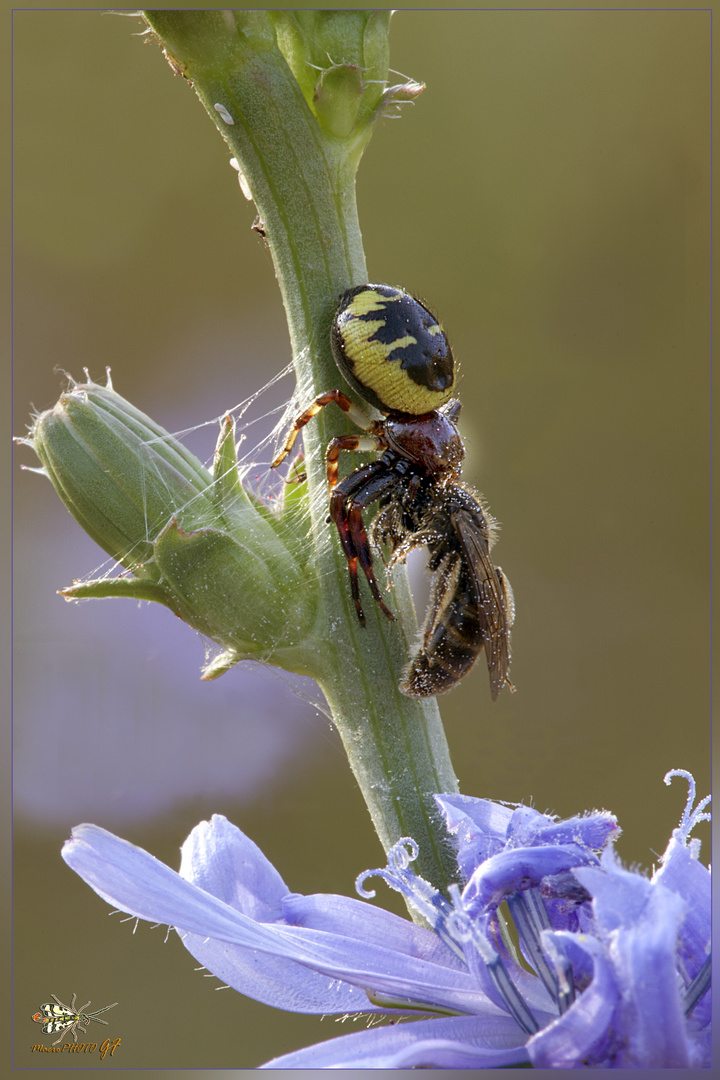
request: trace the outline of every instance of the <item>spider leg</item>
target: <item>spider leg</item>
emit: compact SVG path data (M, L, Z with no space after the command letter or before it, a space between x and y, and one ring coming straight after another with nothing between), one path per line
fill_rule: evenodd
M326 468L328 487L331 492L338 483L338 463L340 451L358 451L365 452L387 450L387 442L380 434L370 434L363 436L338 436L333 438L328 445L326 451Z
M355 490L360 490L366 482L369 476L372 476L382 468L379 462L374 462L345 478L331 493L328 523L335 522L341 543L348 565L352 598L361 624L366 622L360 599L357 572L357 553L350 533L345 502Z
M385 604L372 568L372 555L362 515L363 509L380 498L397 485L397 476L381 461L376 461L358 470L337 485L332 492L330 502L330 520L335 523L348 564L352 597L360 622L364 624L365 618L359 595L357 568L359 563L365 575L373 597L389 619L394 621L395 616Z
M302 413L295 420L282 450L271 464L271 468L277 468L290 452L301 429L324 407L333 402L339 406L349 417L354 424L364 430L369 430L374 423L360 407L356 406L346 394L339 390L331 390L318 396L312 404Z
M358 555L358 560L368 582L372 595L384 613L391 621L395 621L395 617L391 610L385 604L372 567L372 556L360 506L352 504L348 512L348 518L350 533Z

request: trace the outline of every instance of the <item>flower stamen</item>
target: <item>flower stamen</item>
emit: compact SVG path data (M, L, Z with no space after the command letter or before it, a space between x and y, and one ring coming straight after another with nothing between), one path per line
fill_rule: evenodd
M364 882L371 877L380 877L394 890L400 892L406 899L428 922L435 933L472 972L476 971L479 960L484 966L507 1011L527 1034L535 1034L539 1029L539 1025L514 984L502 960L465 908L458 885L450 885L451 903L429 883L408 868L419 852L418 844L411 837L402 837L388 852L387 867L363 871L356 880L356 889L362 898L374 898L376 891L366 889ZM553 998L558 999L557 985L553 982ZM366 990L371 1001L376 1001L371 992Z
M712 820L709 812L704 812L711 799L711 795L707 796L698 803L694 810L692 809L696 795L696 784L693 776L689 771L681 769L673 769L664 775L664 783L669 786L673 777L678 776L686 779L688 783L688 795L682 817L677 830L682 841L686 843L691 832L699 822Z
M533 967L553 999L557 1002L560 1013L565 1013L574 1000L575 994L572 973L572 965L559 954L555 957L556 971L551 966L544 950L541 936L543 931L552 929L545 905L539 890L535 887L524 891L517 891L506 897L508 907L522 944Z

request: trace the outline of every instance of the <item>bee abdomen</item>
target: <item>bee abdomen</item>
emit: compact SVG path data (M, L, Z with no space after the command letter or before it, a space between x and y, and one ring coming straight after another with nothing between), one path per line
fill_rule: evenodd
M484 647L484 618L480 614L472 589L467 582L460 582L437 616L425 627L421 647L408 666L399 685L402 693L414 697L427 697L450 690L472 668Z

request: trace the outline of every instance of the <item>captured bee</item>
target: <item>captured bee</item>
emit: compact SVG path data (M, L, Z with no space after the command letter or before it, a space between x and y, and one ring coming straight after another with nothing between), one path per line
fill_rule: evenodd
M384 601L373 568L372 549L389 552L387 564L390 569L417 547L427 546L432 579L430 600L418 648L403 675L399 689L408 696L426 697L452 689L485 651L493 701L505 684L510 688L510 630L514 617L513 595L507 577L491 562L490 551L496 537L496 524L478 496L460 480L464 448L456 423L462 406L452 395L455 384L454 358L444 330L426 307L404 291L390 286L367 284L344 291L331 323L331 347L336 364L351 387L385 418L375 421L339 389L323 393L296 419L273 468L288 455L300 430L326 405L334 401L365 434L333 437L325 451L330 500L329 522L335 523L348 565L352 599L361 624L365 621L358 580L358 563L376 602L390 620L395 617ZM377 451L383 455L337 482L340 451ZM379 508L367 535L362 512L376 502Z

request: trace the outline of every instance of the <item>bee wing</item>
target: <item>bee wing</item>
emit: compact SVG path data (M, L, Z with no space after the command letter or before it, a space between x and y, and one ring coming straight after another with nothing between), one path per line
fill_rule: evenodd
M451 513L451 521L458 537L475 590L479 608L485 615L484 638L493 701L504 685L513 686L509 679L510 655L510 629L513 607L508 583L502 572L495 568L490 558L488 531L479 515L464 509L457 509Z
M431 581L430 592L423 630L423 647L432 651L440 628L442 628L448 608L456 594L459 574L460 556L458 552L449 552L443 558L436 569Z

